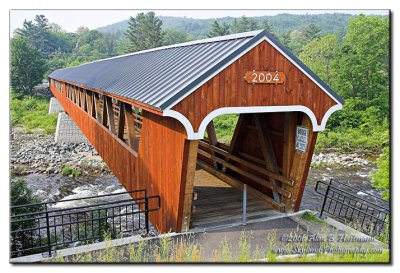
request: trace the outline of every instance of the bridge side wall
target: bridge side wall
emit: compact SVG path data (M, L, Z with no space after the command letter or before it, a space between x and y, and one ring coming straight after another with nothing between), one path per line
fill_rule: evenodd
M53 85L50 85L51 90L64 109L83 133L118 179L127 190L146 189L148 195L161 195L161 210L150 213L150 222L161 232L180 231L182 226L182 218L187 175L187 166L190 143L186 138L186 131L180 122L175 119L157 115L147 111L143 111L143 120L141 132L139 149L138 154L115 135L111 134L109 130L86 112L75 104L62 92ZM155 207L155 204L150 204L150 208Z
M75 123L93 146L114 174L127 190L131 190L134 184L137 180L137 175L136 171L138 162L137 157L133 151L121 140L114 135L110 134L108 129L87 113L77 106L63 93L56 89L55 85L51 85L50 89L54 95L63 107L66 113L73 119Z
M189 152L190 141L186 139L186 131L179 121L175 119L163 117L143 110L143 120L139 150L138 174L139 178L138 183L148 190L149 194L156 194L161 196L161 207L159 212L150 214L150 221L154 225L161 231L165 232L172 231L180 231L182 226L182 217L187 174L187 166L189 158L188 154Z

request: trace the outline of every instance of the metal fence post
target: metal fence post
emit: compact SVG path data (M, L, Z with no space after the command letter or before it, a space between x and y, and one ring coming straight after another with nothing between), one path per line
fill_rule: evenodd
M244 184L243 189L243 207L242 224L245 225L246 225L247 218L246 216L247 200L247 184Z
M332 182L332 178L329 182L328 186L327 184L327 189L325 194L322 206L320 213L319 218L322 218L322 216L324 209L327 199L330 189L331 184Z
M46 223L47 239L48 250L49 256L50 257L52 256L51 249L51 243L50 228L49 217L49 213L47 208L47 204L45 204Z
M145 198L145 226L147 234L149 233L149 210L148 199L146 195Z

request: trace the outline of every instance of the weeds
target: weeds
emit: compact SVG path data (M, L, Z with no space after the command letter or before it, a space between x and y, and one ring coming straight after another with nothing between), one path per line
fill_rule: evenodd
M70 167L65 166L67 167L63 167L62 171L61 172L62 175L65 176L79 177L82 173L81 170L77 169L74 169Z
M304 214L303 212L302 219L303 219L307 221L320 223L324 223L324 221L319 218L312 213L308 211L307 210Z

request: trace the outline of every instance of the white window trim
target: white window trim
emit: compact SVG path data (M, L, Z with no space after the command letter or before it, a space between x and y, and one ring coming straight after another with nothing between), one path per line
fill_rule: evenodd
M199 127L198 132L195 132L191 123L184 115L174 110L167 110L163 111L163 116L175 118L182 123L186 130L188 140L194 140L203 139L205 131L207 126L215 117L226 114L254 113L288 112L302 112L308 115L312 123L313 131L322 131L324 130L329 117L336 111L342 109L342 105L338 104L333 106L327 111L322 119L321 124L318 124L316 117L312 111L307 107L302 105L282 106L262 106L240 107L225 107L217 109L209 113L202 121Z

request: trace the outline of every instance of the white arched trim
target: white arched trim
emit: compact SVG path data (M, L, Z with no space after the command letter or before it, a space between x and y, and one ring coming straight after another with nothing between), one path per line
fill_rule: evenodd
M185 116L178 112L173 110L166 110L163 112L163 116L171 117L177 119L182 123L186 130L188 139L192 140L199 139L203 139L205 131L207 126L215 117L226 114L254 113L286 112L302 112L308 115L312 123L313 127L313 131L322 131L325 129L326 123L329 117L336 111L342 109L342 104L338 104L331 107L325 114L320 125L317 122L317 120L313 112L308 107L300 105L284 106L263 106L241 107L225 107L217 109L209 113L202 121L200 125L197 133L195 133L192 125L188 119Z
M192 137L196 136L195 135L194 130L191 123L190 122L185 116L178 112L173 110L164 110L163 112L163 116L170 117L174 118L181 122L182 124L185 128L187 133L188 139L197 139Z

